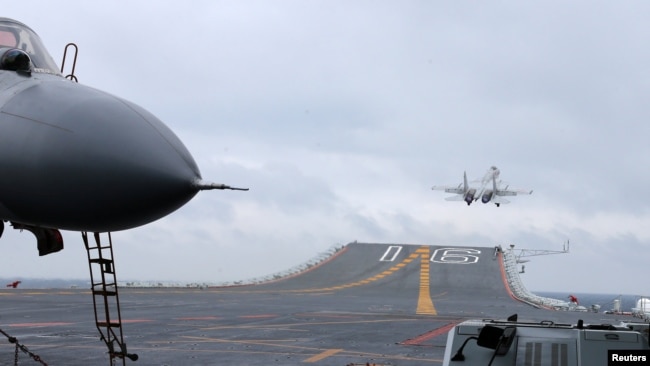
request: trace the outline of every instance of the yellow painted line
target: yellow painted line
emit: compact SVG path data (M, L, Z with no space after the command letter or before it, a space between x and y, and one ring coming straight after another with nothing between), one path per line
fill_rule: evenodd
M342 349L330 349L318 354L313 356L303 361L304 362L308 363L312 363L320 361L326 358L334 355L344 350Z
M419 257L420 259L420 286L416 314L431 315L438 315L432 301L430 292L429 261L430 250L429 246L421 246L399 263L380 273L362 280L345 284L323 288L317 288L293 290L287 290L281 292L296 293L313 293L326 291L328 292L342 290L364 285L374 282L394 274L397 271L405 267Z
M430 291L430 275L429 248L427 247L416 250L421 254L421 259L420 278L418 302L416 314L427 315L437 315L437 312L432 301Z

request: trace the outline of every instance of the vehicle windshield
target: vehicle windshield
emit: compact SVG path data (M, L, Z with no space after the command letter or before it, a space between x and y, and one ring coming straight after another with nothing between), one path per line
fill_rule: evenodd
M42 43L39 37L30 28L23 24L14 20L6 18L0 18L0 48L15 48L23 50L30 56L33 66L33 72L43 72L60 75L60 70Z

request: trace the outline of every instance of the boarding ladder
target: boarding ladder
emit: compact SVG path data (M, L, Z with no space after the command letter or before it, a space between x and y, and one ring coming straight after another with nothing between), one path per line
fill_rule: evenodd
M87 251L95 316L96 324L101 339L107 345L111 365L115 364L116 359L121 359L124 366L126 357L134 361L139 357L135 354L128 354L126 345L123 340L122 327L118 289L113 258L112 240L110 233L93 233L94 243L90 243L87 232L82 232L82 237ZM107 235L103 243L101 240L101 235Z

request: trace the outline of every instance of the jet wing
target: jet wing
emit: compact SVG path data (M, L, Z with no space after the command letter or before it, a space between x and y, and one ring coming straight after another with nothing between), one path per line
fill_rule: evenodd
M432 190L441 190L446 192L449 193L461 194L461 195L465 193L463 188L461 183L461 185L454 187L456 186L434 186L433 185Z
M497 190L496 195L499 196L515 196L520 194L524 194L528 195L532 194L533 190L513 189L508 189L506 186L506 189L501 189Z
M454 196L446 197L445 200L450 201L464 201L465 199L464 195L461 193Z

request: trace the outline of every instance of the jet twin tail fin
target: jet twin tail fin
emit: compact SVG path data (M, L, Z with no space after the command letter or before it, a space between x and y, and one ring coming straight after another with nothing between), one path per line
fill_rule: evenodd
M469 188L466 172L465 170L464 172L464 192L467 192Z
M439 190L444 191L447 193L452 193L460 196L458 197L454 196L445 198L446 200L453 201L464 201L464 196L470 188L467 179L466 173L464 173L464 181L456 186L448 186L438 185L431 188L433 190Z

